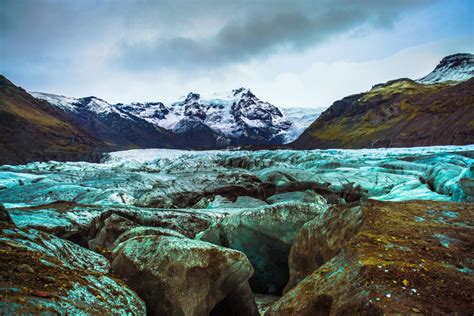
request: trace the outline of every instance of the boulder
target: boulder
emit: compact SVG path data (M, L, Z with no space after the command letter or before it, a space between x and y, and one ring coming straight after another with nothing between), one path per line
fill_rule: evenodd
M102 256L72 243L33 229L21 229L7 227L1 227L0 240L0 315L32 315L43 314L47 315L58 314L93 315L108 314L112 311L117 314L138 315L144 315L146 311L143 301L122 282L107 275L110 263Z
M241 252L216 246L206 242L168 236L138 236L130 239L120 244L114 249L112 266L114 272L123 278L144 300L147 306L148 313L155 315L183 315L187 316L202 315L209 315L217 305L218 310L225 311L233 309L236 315L257 315L255 302L247 284L253 272L252 266L246 257Z
M266 311L265 315L336 315L357 314L361 315L414 314L436 315L445 314L469 314L474 308L474 281L472 256L474 228L474 207L470 204L427 201L399 202L384 202L370 200L360 207L337 206L330 209L319 219L306 224L294 241L289 259L291 278L284 295Z
M300 203L291 202L276 204L271 206L238 212L227 216L198 235L197 239L208 241L215 244L241 251L247 255L255 270L255 275L250 279L250 284L254 292L269 294L280 294L288 281L288 257L292 243L302 226L307 222L321 215L327 208L327 203Z

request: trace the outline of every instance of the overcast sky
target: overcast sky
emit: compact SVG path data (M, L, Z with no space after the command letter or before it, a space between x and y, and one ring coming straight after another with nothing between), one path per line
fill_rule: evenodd
M30 91L40 91L79 97L93 95L112 102L151 101L173 101L191 91L205 93L226 91L243 86L249 88L262 99L279 106L326 107L336 100L349 94L368 90L374 84L401 77L419 78L431 71L443 56L459 52L474 52L474 0L421 1L339 0L267 0L175 0L171 1L127 0L94 1L90 0L0 0L0 72L17 84Z

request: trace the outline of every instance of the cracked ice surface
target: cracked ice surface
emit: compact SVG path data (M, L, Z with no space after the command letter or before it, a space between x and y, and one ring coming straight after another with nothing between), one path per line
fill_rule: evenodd
M473 177L474 145L386 149L293 151L289 150L267 151L189 151L150 149L116 152L108 154L100 164L81 162L46 162L15 166L0 166L0 202L10 208L39 205L60 201L69 201L84 205L107 206L125 206L179 208L188 208L205 196L212 199L233 186L240 186L248 191L235 191L237 196L252 195L252 191L263 183L269 183L279 188L294 183L310 183L327 184L330 190L336 193L347 183L352 182L367 190L369 198L382 200L397 201L419 199L453 201L472 201L474 188ZM268 194L251 196L269 204ZM198 208L212 208L210 203ZM299 188L288 190L298 192Z

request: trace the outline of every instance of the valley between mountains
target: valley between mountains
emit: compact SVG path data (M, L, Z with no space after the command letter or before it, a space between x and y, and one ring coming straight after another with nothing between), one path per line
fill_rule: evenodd
M367 91L338 100L326 109L281 108L259 99L250 89L240 88L227 93L207 96L192 92L170 105L159 102L112 104L97 97L74 98L39 92L28 92L1 76L0 80L0 315L160 315L187 316L217 315L282 316L347 315L470 315L474 310L474 56L460 53L445 57L431 73L418 80L403 78L376 85Z
M444 58L430 74L418 80L404 78L373 86L369 91L349 96L335 102L328 108L281 108L260 99L247 88L239 88L226 93L219 93L206 96L191 92L177 101L166 105L158 101L141 103L113 104L94 96L75 98L39 92L30 93L16 86L5 77L0 77L0 107L1 135L0 148L4 153L0 158L0 163L10 164L50 160L80 160L97 161L102 153L119 150L145 148L164 148L201 150L218 149L261 149L280 148L303 149L334 148L368 148L446 145L465 145L474 143L473 91L474 59L473 54L455 54ZM35 142L31 142L31 136L37 133L42 136Z

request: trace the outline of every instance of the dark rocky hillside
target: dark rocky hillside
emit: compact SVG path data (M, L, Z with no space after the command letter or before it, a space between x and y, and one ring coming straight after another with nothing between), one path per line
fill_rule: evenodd
M50 159L59 160L75 160L79 159L90 160L96 158L98 149L104 149L106 145L87 131L81 128L69 119L66 114L50 106L47 102L38 100L19 87L15 85L3 76L0 76L0 164L13 164Z
M409 79L399 79L375 86L368 92L349 96L337 101L328 109L294 142L290 146L296 149L327 148L363 148L429 146L436 145L461 145L474 143L474 79L455 84L451 83L444 83L427 85L418 83Z

